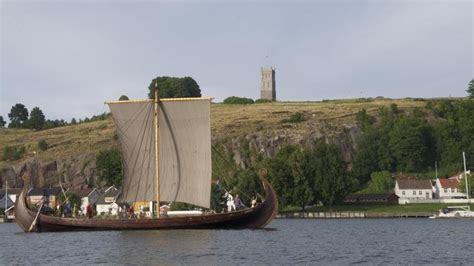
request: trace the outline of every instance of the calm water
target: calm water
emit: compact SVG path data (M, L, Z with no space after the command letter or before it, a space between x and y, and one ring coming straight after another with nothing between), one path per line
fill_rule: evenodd
M99 232L53 233L29 234L22 233L15 224L0 224L0 264L185 264L323 264L469 264L474 265L474 220L387 219L335 220L298 220L276 220L263 230L191 230L157 231Z

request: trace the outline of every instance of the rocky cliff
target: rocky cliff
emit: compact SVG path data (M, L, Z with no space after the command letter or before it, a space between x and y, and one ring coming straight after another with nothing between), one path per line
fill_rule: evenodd
M354 141L359 132L354 115L363 108L374 115L381 106L388 106L395 101L388 100L370 101L346 101L287 103L283 102L247 105L235 105L213 104L211 113L212 121L212 139L213 145L220 147L223 151L232 155L235 162L245 168L253 164L249 151L259 153L266 157L272 157L285 144L294 144L302 146L310 146L318 139L339 145L349 168L354 150ZM95 160L97 153L101 150L116 146L115 129L112 118L101 121L93 122L40 131L0 129L0 151L7 145L14 146L20 145L26 147L26 153L20 161L0 161L0 181L2 186L7 179L10 187L58 185L59 181L71 187L97 183ZM422 104L407 100L396 101L399 108L412 108ZM302 122L284 122L288 117L297 112L302 114ZM50 147L45 151L40 151L37 146L38 140L45 140Z

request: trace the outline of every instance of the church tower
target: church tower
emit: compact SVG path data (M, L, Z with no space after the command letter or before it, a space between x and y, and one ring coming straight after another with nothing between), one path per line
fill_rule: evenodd
M274 101L276 100L276 94L275 73L275 69L272 67L268 68L261 68L261 87L260 85L261 94L260 98L269 100Z

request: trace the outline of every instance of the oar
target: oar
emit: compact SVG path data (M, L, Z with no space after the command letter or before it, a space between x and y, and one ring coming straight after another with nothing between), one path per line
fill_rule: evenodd
M44 201L42 201L39 208L35 218L32 223L28 230L28 232L31 232L36 224L38 218L44 203Z

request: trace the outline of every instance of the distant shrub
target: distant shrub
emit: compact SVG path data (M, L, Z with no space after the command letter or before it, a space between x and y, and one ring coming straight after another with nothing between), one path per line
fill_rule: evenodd
M296 123L300 122L305 121L305 119L302 113L298 112L292 113L290 117L286 119L282 119L281 122L282 123Z
M121 95L119 99L119 101L124 101L129 100L128 96L124 95Z
M255 103L270 103L273 101L266 99L259 99L255 100Z
M26 150L24 146L6 146L3 148L2 159L4 161L9 161L7 160L13 161L21 159L24 154L25 154Z
M43 139L44 140L39 140L37 145L39 149L39 150L44 151L48 149L48 145L46 141Z
M225 104L253 104L254 102L254 100L249 98L233 96L227 98L222 102Z

